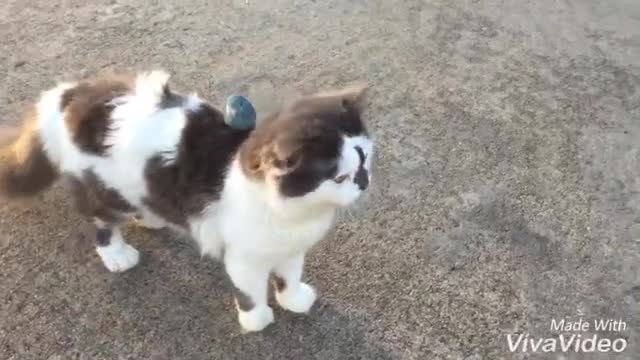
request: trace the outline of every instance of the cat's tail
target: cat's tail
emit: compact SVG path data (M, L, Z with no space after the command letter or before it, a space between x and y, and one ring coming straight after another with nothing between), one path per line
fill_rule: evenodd
M21 127L0 126L0 197L5 197L11 199L33 196L51 186L58 179L58 171L46 154L36 122L37 120L35 114L26 119Z

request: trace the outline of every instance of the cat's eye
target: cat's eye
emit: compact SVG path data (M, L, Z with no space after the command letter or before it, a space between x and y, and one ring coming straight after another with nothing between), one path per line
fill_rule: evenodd
M299 160L298 161L298 157L293 157L293 156L287 159L286 158L285 165L286 163L286 168L292 168L296 166Z
M349 177L348 174L344 174L339 176L335 178L334 177L334 181L339 184L343 183Z

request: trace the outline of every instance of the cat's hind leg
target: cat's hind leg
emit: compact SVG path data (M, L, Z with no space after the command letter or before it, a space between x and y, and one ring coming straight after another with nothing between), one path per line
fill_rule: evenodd
M106 189L100 180L95 180L93 175L88 178L86 173L84 178L71 175L66 176L66 183L70 190L78 213L93 222L94 226L90 237L93 237L97 252L105 266L110 272L120 272L130 269L139 262L139 252L124 240L120 227L126 219L127 212L135 210L114 190Z
M112 272L123 272L137 265L139 261L139 252L125 241L120 230L119 226L113 224L109 224L96 219L95 221L96 229L95 236L96 246L96 250L106 268Z

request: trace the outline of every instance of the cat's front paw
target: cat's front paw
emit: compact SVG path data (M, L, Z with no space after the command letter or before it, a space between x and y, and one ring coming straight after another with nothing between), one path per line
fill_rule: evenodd
M263 305L261 306L256 306L249 311L238 310L239 317L238 315L239 322L244 332L257 332L262 330L274 321L274 317L273 310L267 305Z
M296 287L288 287L281 292L276 292L276 299L282 308L297 313L307 313L314 303L317 297L316 292L313 287L305 283L301 283Z

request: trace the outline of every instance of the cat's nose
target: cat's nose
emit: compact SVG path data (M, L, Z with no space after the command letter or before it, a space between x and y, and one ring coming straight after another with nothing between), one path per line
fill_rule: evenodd
M369 183L369 178L368 171L362 167L361 165L355 174L353 182L358 186L361 191L365 190L368 187Z

